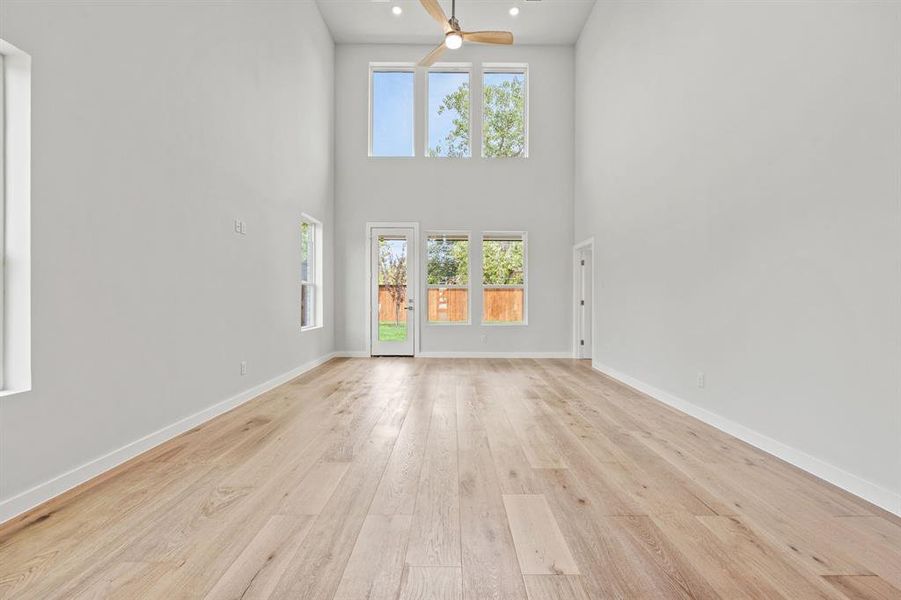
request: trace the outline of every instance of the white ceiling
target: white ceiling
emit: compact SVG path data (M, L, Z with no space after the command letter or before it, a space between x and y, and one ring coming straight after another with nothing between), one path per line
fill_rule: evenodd
M457 0L456 13L463 29L468 31L487 30L512 30L517 44L571 44L576 41L596 0ZM337 43L370 43L437 44L442 38L440 27L426 12L417 0L316 0L321 12ZM446 13L451 15L451 0L439 0ZM520 9L519 15L514 17L508 13L513 5ZM399 6L404 12L397 17L392 12L393 6Z

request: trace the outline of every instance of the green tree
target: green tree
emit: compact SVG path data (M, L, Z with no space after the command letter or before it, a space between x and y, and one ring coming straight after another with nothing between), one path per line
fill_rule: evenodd
M523 242L515 240L484 240L483 245L483 284L488 285L522 285L524 280Z
M525 126L524 117L525 95L525 81L523 75L516 75L511 78L499 80L495 83L486 83L483 90L483 152L486 157L522 157L525 150Z
M493 80L486 78L483 90L483 152L485 157L522 157L525 151L525 79L523 75L498 74ZM467 156L470 146L470 92L468 83L464 83L444 98L438 109L439 116L451 111L454 115L451 128L443 142L428 150L430 156L440 156L459 157Z
M469 121L470 109L470 92L468 83L463 83L456 90L445 96L438 108L438 115L449 113L453 114L452 126L444 140L443 145L440 143L434 147L428 149L429 156L464 157L469 155L470 143L470 125Z
M427 244L427 284L432 285L466 285L468 281L468 262L469 244L468 240L462 239L430 238Z

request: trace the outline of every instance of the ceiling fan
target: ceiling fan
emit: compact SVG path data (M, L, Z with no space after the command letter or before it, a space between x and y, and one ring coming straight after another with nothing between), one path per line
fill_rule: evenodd
M456 0L452 0L452 14L449 20L437 0L420 0L421 4L430 15L443 26L445 36L444 41L419 62L419 66L432 66L446 49L457 49L461 47L464 41L477 43L509 45L513 44L513 36L512 32L496 31L488 31L468 32L462 31L455 14L455 4Z

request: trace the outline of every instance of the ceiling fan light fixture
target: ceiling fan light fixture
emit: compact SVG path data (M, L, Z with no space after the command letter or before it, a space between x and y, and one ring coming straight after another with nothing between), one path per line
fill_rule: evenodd
M462 45L463 41L463 37L460 33L455 31L451 31L446 35L445 40L445 46L449 49L454 50L459 49Z

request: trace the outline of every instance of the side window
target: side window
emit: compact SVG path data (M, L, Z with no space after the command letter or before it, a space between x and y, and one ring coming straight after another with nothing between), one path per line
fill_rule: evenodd
M470 323L469 310L470 295L469 284L469 252L470 246L468 233L452 233L430 233L427 237L427 273L428 323L465 324Z
M511 233L493 232L483 234L482 244L483 286L483 302L482 325L527 325L527 246L525 233Z
M30 390L32 384L31 361L31 220L31 56L0 38L0 397Z
M301 304L300 308L302 329L311 329L322 325L322 224L308 215L303 215L300 226L301 232Z

